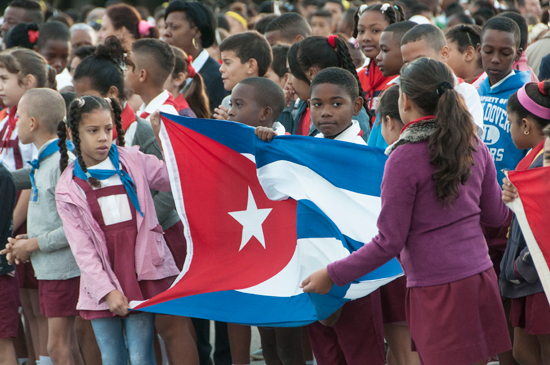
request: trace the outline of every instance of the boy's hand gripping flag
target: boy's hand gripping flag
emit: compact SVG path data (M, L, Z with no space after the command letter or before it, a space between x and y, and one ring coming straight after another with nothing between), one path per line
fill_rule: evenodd
M260 141L254 134L254 128L233 122L197 119L162 114L161 138L177 210L184 224L187 243L187 256L182 272L170 289L145 302L132 302L131 307L137 310L209 319L258 326L300 326L325 319L347 301L367 295L381 286L402 275L401 267L395 259L356 282L344 287L334 286L328 295L306 294L298 286L308 275L332 262L345 257L377 235L376 221L380 210L380 186L386 156L379 150L354 144L308 137L283 136L270 142Z
M508 171L508 178L518 191L518 198L513 202L508 204L515 214L517 218L537 272L547 297L550 298L550 234L549 221L550 215L549 211L550 203L550 168L547 167L534 168L523 171Z

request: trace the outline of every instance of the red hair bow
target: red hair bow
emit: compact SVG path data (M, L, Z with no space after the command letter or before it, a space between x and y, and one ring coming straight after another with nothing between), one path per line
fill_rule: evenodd
M37 40L39 36L39 31L37 30L28 30L28 32L27 32L30 43L35 43Z
M190 54L188 57L188 62L187 73L188 73L187 77L190 78L194 78L196 74L196 70L194 68L192 64L193 58Z
M544 87L545 81L542 81L538 83L538 88L541 93L541 94L546 95L548 94L544 91Z
M328 42L331 47L336 49L336 38L338 38L338 35L329 35L328 40Z

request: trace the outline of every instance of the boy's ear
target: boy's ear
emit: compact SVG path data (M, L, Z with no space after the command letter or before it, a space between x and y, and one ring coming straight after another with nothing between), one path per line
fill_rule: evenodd
M288 72L284 74L283 79L284 84L285 86L288 81L289 77L289 73Z
M148 77L148 73L146 69L142 69L140 70L139 71L139 76L138 74L139 80L142 84L143 83L147 81Z
M449 47L445 45L445 46L441 48L440 53L441 56L445 64L447 62L450 57L450 51Z
M273 109L270 107L264 107L262 110L260 117L260 119L262 122L267 121L271 119L273 115Z
M39 126L38 118L32 117L30 119L30 130L31 132L36 130Z
M303 40L304 38L304 36L302 35L297 35L294 39L294 43L296 43Z
M256 59L252 58L248 60L247 65L247 74L259 76L258 64Z
M516 52L515 62L518 62L520 59L523 52L523 49L518 47L517 51Z
M354 116L358 116L361 111L362 106L363 108L363 98L359 96L354 101Z

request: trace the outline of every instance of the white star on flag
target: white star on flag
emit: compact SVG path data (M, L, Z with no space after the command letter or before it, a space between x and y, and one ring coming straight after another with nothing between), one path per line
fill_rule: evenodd
M272 209L271 208L265 209L258 209L252 193L250 187L248 189L248 197L247 208L245 211L229 212L229 214L243 226L242 239L239 251L243 249L252 237L256 237L265 249L265 240L262 227L263 223L270 213Z

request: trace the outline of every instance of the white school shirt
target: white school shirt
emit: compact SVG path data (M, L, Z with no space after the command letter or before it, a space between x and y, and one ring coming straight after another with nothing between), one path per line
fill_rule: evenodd
M142 118L150 122L150 116L157 110L166 113L170 114L179 115L178 111L176 109L173 105L166 105L164 104L171 94L166 90L165 90L152 100L148 105L142 104L137 113L136 114L139 118L144 111L150 114L146 118Z
M12 148L3 148L0 154L0 161L9 171L13 171L17 170L16 166L14 153ZM29 166L27 162L33 159L33 156L37 155L37 150L34 144L30 143L26 145L22 144L19 140L19 149L22 159L23 167ZM9 111L8 114L0 123L0 131L7 125L9 116ZM15 140L18 135L18 129L17 124L11 135L10 140ZM0 136L0 146L5 136L8 132L8 128L7 127L4 134Z
M352 119L352 124L333 139L336 140L343 141L353 143L364 145L368 145L359 134L361 131L358 121ZM317 138L325 138L323 134L320 133L315 136Z
M101 210L105 225L110 225L131 220L132 219L132 215L129 198L128 198L127 194L117 194L119 195L114 195L98 198L98 203ZM101 184L101 188L103 188L111 186L122 185L122 181L117 173L107 179L99 180ZM88 168L88 170L93 171L94 169L107 170L115 170L115 167L109 157L106 160L92 167ZM85 196L84 191L79 187L79 188ZM100 189L95 187L91 188L95 190ZM76 160L75 163L79 163Z

